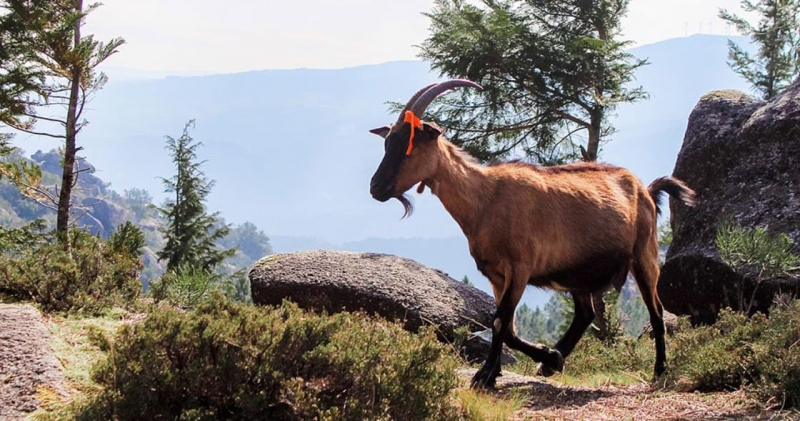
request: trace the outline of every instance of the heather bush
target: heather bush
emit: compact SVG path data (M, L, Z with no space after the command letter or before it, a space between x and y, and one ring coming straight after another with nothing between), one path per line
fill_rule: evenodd
M714 390L733 390L742 388L763 402L772 402L795 407L800 406L800 301L774 305L768 316L758 313L749 318L745 314L725 309L720 314L715 325L684 329L672 339L672 371L670 375L672 382L686 388L705 391Z
M107 359L94 368L93 378L104 389L90 400L75 407L78 419L325 419L400 419L405 420L440 419L452 417L451 391L457 384L455 369L457 364L449 350L438 342L432 332L415 335L402 330L399 326L358 314L343 313L332 315L308 313L289 303L273 308L263 308L237 303L216 292L210 299L204 300L193 310L185 311L169 307L158 308L142 323L123 327L111 344Z
M137 298L141 290L141 284L138 278L141 267L137 254L132 254L128 247L130 241L117 240L104 243L99 239L84 232L76 231L70 233L72 248L68 251L58 242L44 242L34 247L0 255L0 290L10 295L34 301L48 311L77 311L93 313L118 305L127 305Z

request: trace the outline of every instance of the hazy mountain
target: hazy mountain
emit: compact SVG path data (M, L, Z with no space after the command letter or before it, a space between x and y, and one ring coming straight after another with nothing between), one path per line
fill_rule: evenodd
M438 78L422 62L394 62L378 65L335 70L297 70L259 71L236 74L138 80L112 81L93 101L88 116L91 123L81 136L82 153L96 165L98 175L119 191L133 187L146 188L160 202L162 187L159 177L170 176L172 168L164 147L164 135L178 136L186 120L197 119L194 137L204 143L200 153L208 177L218 180L209 199L210 210L219 211L230 222L252 221L272 237L275 251L321 247L391 252L408 256L444 270L459 279L465 274L488 291L486 281L478 279L460 231L438 201L428 193L416 197L417 212L410 219L400 220L402 209L399 203L380 204L369 197L368 183L383 154L382 142L366 130L393 121L384 102L388 100L405 101L416 89ZM631 168L646 183L659 176L671 173L689 114L699 97L710 90L724 88L746 89L745 83L726 67L727 37L702 35L670 40L633 49L635 55L648 58L651 64L638 71L638 81L650 94L650 100L620 107L615 123L619 131L603 151L602 160ZM19 145L28 150L49 148L54 144L21 135ZM117 72L134 78L136 72ZM306 238L322 239L317 243Z

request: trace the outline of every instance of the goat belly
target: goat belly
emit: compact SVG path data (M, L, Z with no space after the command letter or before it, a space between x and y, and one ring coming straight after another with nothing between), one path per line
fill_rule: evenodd
M619 283L619 277L627 275L630 265L630 256L612 253L595 256L570 266L551 271L545 274L531 277L528 283L533 286L571 292L591 292L606 289L611 285Z

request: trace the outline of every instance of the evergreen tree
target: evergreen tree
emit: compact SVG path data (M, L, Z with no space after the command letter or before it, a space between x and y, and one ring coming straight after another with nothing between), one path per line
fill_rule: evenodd
M462 283L468 286L474 287L474 285L469 279L467 275L465 275L462 279Z
M547 321L545 316L538 307L532 310L524 302L517 310L515 318L515 327L519 336L525 339L532 341L551 345L555 343L557 339L554 335L554 332L549 332L547 328Z
M85 106L95 92L103 87L107 80L105 74L96 72L96 68L116 51L125 42L120 37L105 43L96 41L93 36L81 34L84 18L101 4L94 3L85 8L83 0L0 0L0 28L3 32L0 36L0 83L0 122L18 131L62 140L64 144L63 168L60 189L54 193L39 188L38 193L45 194L57 213L57 231L63 243L69 249L69 237L67 233L70 223L71 196L79 171L76 167L77 137L86 122L83 118ZM50 131L37 131L35 125L39 120L51 123L55 128ZM55 111L42 112L44 108Z
M557 164L577 159L596 160L602 145L614 131L608 120L618 103L634 102L647 97L641 87L631 87L635 70L646 63L623 51L628 43L620 40L621 21L627 10L629 0L481 0L480 6L460 0L437 0L433 11L427 15L431 18L430 36L422 46L421 57L431 62L432 67L448 77L466 77L483 85L484 91L461 90L459 96L442 97L438 108L433 113L448 132L451 140L482 160L489 160L515 153L524 153L529 159L545 164Z
M194 120L185 125L182 135L176 139L166 135L167 147L178 172L169 179L162 179L165 186L165 191L173 195L159 211L167 221L167 225L162 230L167 242L163 250L158 253L159 260L166 260L168 273L183 267L191 271L201 270L211 273L227 258L235 254L235 249L217 249L216 242L228 235L229 225L218 226L219 213L207 214L204 203L215 182L207 180L200 168L204 161L197 161L196 151L202 144L191 137L188 130L194 126Z
M743 0L741 4L744 11L758 13L760 18L755 28L744 18L725 10L720 10L719 17L735 26L740 33L747 35L758 47L758 51L754 56L732 41L728 40L729 50L729 66L751 84L754 91L758 92L764 99L769 99L781 91L800 74L800 0Z

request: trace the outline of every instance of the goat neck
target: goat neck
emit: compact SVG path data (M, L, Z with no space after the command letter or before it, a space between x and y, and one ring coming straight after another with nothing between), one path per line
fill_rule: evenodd
M488 178L485 172L485 168L476 163L472 157L442 137L438 141L438 149L439 157L437 169L433 176L423 182L431 188L432 193L438 197L446 209L466 233L470 229L477 226L476 221L482 214L482 210L492 192L494 183Z

